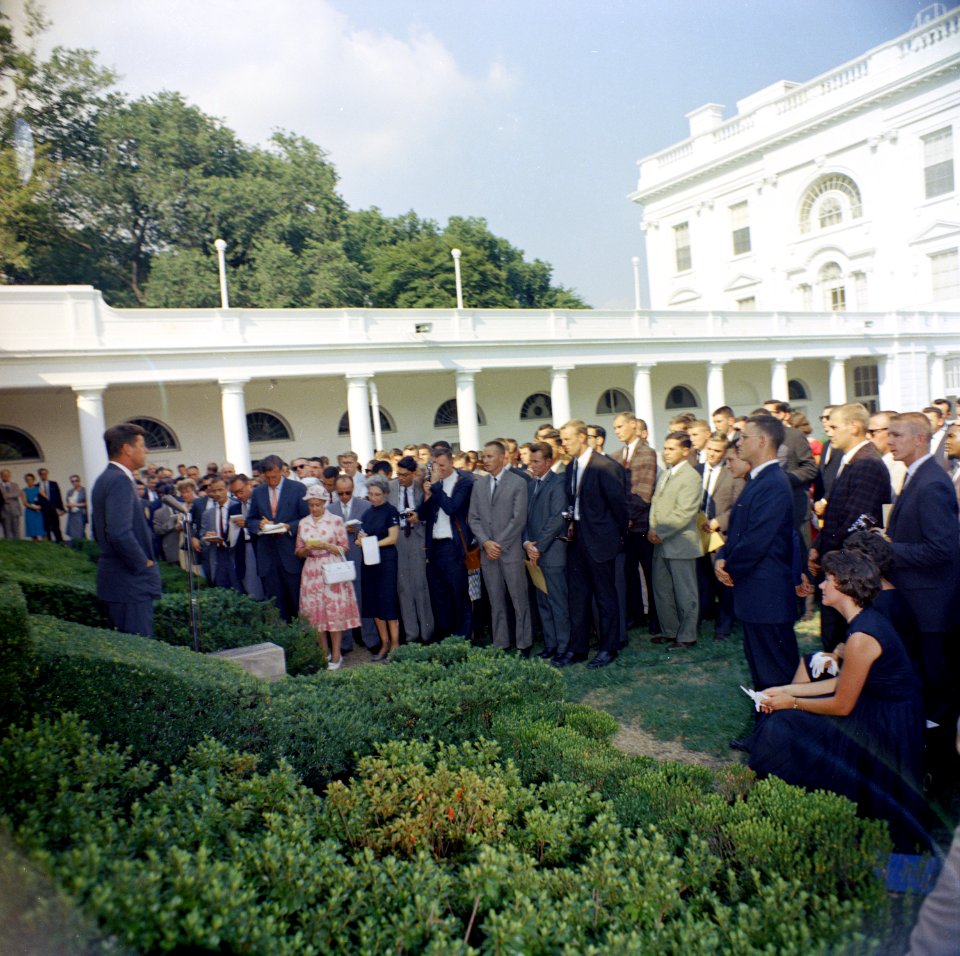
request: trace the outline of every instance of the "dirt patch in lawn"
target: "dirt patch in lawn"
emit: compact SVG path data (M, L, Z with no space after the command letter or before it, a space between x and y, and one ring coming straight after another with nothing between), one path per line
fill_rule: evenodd
M620 725L612 740L613 744L624 753L633 756L648 756L659 760L703 766L713 770L720 769L730 763L709 754L685 748L681 742L660 740L635 725Z

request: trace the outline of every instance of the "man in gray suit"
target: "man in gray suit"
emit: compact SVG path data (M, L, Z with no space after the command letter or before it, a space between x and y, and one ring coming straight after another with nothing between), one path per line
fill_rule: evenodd
M199 531L202 548L202 560L208 582L215 586L241 591L242 589L230 551L230 539L229 498L227 488L223 480L218 477L209 483L207 497L212 504L202 513Z
M369 502L354 495L354 482L352 477L344 474L337 477L335 486L336 494L328 506L329 512L340 517L347 526L349 546L346 557L355 564L356 574L353 584L358 608L362 608L361 570L362 554L357 535L360 527L359 522L370 507ZM373 618L361 618L361 637L364 644L368 649L378 649L381 644ZM344 632L341 645L341 650L351 650L353 646L352 632ZM358 522L352 525L348 522Z
M539 656L544 660L564 656L568 650L570 631L566 574L566 540L559 538L566 531L568 520L562 516L568 502L566 484L561 476L552 471L553 451L551 445L545 442L533 443L530 451L529 472L533 480L528 482L528 511L523 543L528 559L540 568L546 582L546 593L537 588L535 592L543 630L545 649Z
M659 477L651 504L649 540L654 544L653 581L656 603L664 636L652 638L654 643L669 643L670 649L684 649L696 645L699 603L696 561L703 553L697 522L702 493L701 477L689 462L693 443L685 432L671 432L664 441L663 456L666 467Z
M396 466L397 477L389 481L389 502L400 512L400 533L397 541L398 565L398 592L401 616L406 640L427 643L431 641L434 629L434 620L426 574L426 548L424 527L415 510L423 501L422 483L417 477L418 463L412 456L400 458Z
M470 502L468 522L481 547L481 568L491 606L493 645L505 650L510 647L510 631L506 603L508 593L515 612L517 649L520 656L526 658L530 656L532 636L522 542L527 518L527 481L505 467L505 447L500 441L493 441L484 446L482 460L485 475L476 482Z

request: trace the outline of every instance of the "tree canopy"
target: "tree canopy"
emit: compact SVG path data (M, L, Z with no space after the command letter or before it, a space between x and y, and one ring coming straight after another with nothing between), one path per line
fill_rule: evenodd
M337 191L337 172L321 146L291 132L276 133L265 147L245 144L219 119L207 115L176 92L167 91L131 100L114 89L115 76L97 64L94 52L57 48L43 60L32 44L46 24L35 7L30 8L25 43L20 42L0 13L0 282L95 285L114 306L211 307L220 304L215 239L226 240L232 305L240 307L347 307L450 308L457 302L451 248L462 250L464 300L470 308L585 308L575 292L553 284L551 265L540 260L527 261L522 250L492 233L484 219L452 216L444 227L411 211L391 218L376 208L352 211ZM28 123L37 147L30 176L18 169L13 133L17 119Z

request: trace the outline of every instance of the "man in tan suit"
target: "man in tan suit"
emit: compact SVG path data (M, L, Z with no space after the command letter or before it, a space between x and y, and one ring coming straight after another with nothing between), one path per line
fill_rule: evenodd
M505 650L510 647L510 632L506 601L511 600L516 618L516 646L521 657L529 658L532 639L526 574L522 541L527 519L527 481L517 473L505 467L505 447L499 440L484 445L482 459L485 475L477 480L470 501L468 523L481 547L481 570L490 601L493 645Z
M665 439L663 453L666 468L659 477L651 505L649 540L654 544L653 585L663 636L653 638L653 643L668 643L671 649L685 649L696 645L699 604L696 561L703 553L697 522L702 496L701 477L689 462L693 444L686 432L671 432Z

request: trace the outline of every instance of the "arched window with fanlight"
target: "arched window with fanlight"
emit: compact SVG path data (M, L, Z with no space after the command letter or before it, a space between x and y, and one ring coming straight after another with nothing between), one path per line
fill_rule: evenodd
M288 423L276 413L268 410L255 410L246 414L248 439L252 443L261 443L293 440L293 433Z
M452 398L440 404L435 413L433 425L435 428L454 427L459 425L456 399ZM485 415L481 407L477 404L477 424L481 426L486 426L486 420Z
M379 413L381 432L383 434L395 432L397 428L391 414L380 405ZM344 412L341 417L338 424L338 435L345 436L349 435L350 431L349 426L349 412ZM373 430L373 412L371 407L370 412L370 426Z
M26 432L12 426L0 426L0 462L22 462L43 461L43 455L37 442Z
M819 269L818 280L822 293L824 311L842 312L846 311L846 288L843 271L837 262L827 262Z
M673 387L668 391L664 407L668 410L676 410L693 409L698 408L700 404L697 396L693 389L688 386L680 384Z
M604 391L600 396L597 402L595 411L596 415L615 415L625 412L630 412L634 410L632 400L627 392L618 388L612 388Z
M552 419L552 403L550 395L542 392L538 392L528 396L521 406L520 421L529 421L533 420L548 421Z
M144 429L145 433L144 441L147 448L152 451L178 450L180 445L173 431L163 423L155 419L146 417L137 417L126 420L131 424L135 424Z
M862 203L860 191L855 181L849 176L839 173L830 173L819 177L808 186L801 201L798 219L799 232L806 234L812 231L815 223L817 229L826 229L862 216Z

